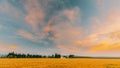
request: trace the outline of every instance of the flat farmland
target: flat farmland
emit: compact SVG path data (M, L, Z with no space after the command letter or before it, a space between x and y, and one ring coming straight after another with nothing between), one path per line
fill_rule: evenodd
M27 58L29 59L15 59L1 58L0 61L0 68L120 68L120 59L93 59L87 58L89 59L85 58L70 59L50 59L46 58L48 59L42 59L44 58L40 59L34 59L36 58L32 59Z

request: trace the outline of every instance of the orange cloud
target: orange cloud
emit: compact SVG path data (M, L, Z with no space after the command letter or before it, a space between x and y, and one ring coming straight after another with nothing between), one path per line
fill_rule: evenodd
M89 53L97 54L98 53L104 53L104 52L108 53L112 52L111 53L117 52L115 53L119 52L120 48L120 41L119 36L120 38L120 32L118 31L116 32L112 32L104 35L103 37L104 38L100 40L96 43L90 47L91 48L86 51L87 55ZM99 36L101 37L98 37L99 40L102 36Z
M52 29L52 27L48 25L49 26L45 26L44 28L44 32L49 33Z
M116 31L118 32L113 32L108 34L108 38L109 38L116 41L120 41L120 31Z
M92 21L91 25L92 25L90 30L91 30L90 34L96 35L97 40L98 38L98 43L103 43L101 42L105 41L109 43L114 42L119 42L120 40L119 41L120 29L120 12L119 14L120 8L119 8L114 7L107 10L110 10L103 13L101 11L100 14L102 14L97 17L95 17L91 18L91 23ZM103 11L105 11L104 9ZM97 43L96 44L97 46Z
M20 48L19 49L17 45L6 45L0 44L0 51L5 52L11 52L12 51L17 52L21 51L22 52Z
M82 43L81 41L76 41L75 44L79 46L80 45L81 47Z
M95 42L92 43L94 43L87 52L89 53L93 53L94 54L106 52L108 53L113 52L111 53L116 52L118 52L120 48L120 42L119 44L120 40L119 38L120 36L120 12L119 14L120 8L118 8L114 7L114 8L109 9L110 11L102 13L101 14L99 17L96 17L92 18L92 25L91 34L94 36L92 37L98 39L96 44Z
M11 46L7 46L9 47L7 48L14 49L18 48L18 46L12 45Z
M117 43L113 43L103 42L103 43L93 46L95 47L89 48L91 49L87 51L90 53L91 53L94 52L92 53L101 52L115 52L120 51L120 43L119 42Z
M101 36L102 35L93 34L91 34L85 37L87 38L82 40L77 40L75 41L75 45L83 47L90 47L97 43Z

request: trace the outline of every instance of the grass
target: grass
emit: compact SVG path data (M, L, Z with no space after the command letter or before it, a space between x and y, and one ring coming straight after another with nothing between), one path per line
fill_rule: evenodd
M1 57L0 62L0 68L120 68L120 59L93 59L87 58L89 59L85 58L70 59L12 59L4 58L2 59Z

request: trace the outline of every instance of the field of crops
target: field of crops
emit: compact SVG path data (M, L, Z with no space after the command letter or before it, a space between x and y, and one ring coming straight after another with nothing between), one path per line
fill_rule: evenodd
M0 68L120 68L120 59L84 59L80 58L82 59L0 59Z

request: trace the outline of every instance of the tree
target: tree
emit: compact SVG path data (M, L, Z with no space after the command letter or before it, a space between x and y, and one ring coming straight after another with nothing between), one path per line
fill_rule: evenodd
M16 57L14 52L10 52L7 56L9 58L15 58Z
M61 58L61 55L56 53L55 54L55 58Z
M74 58L76 56L72 55L69 55L69 58Z

